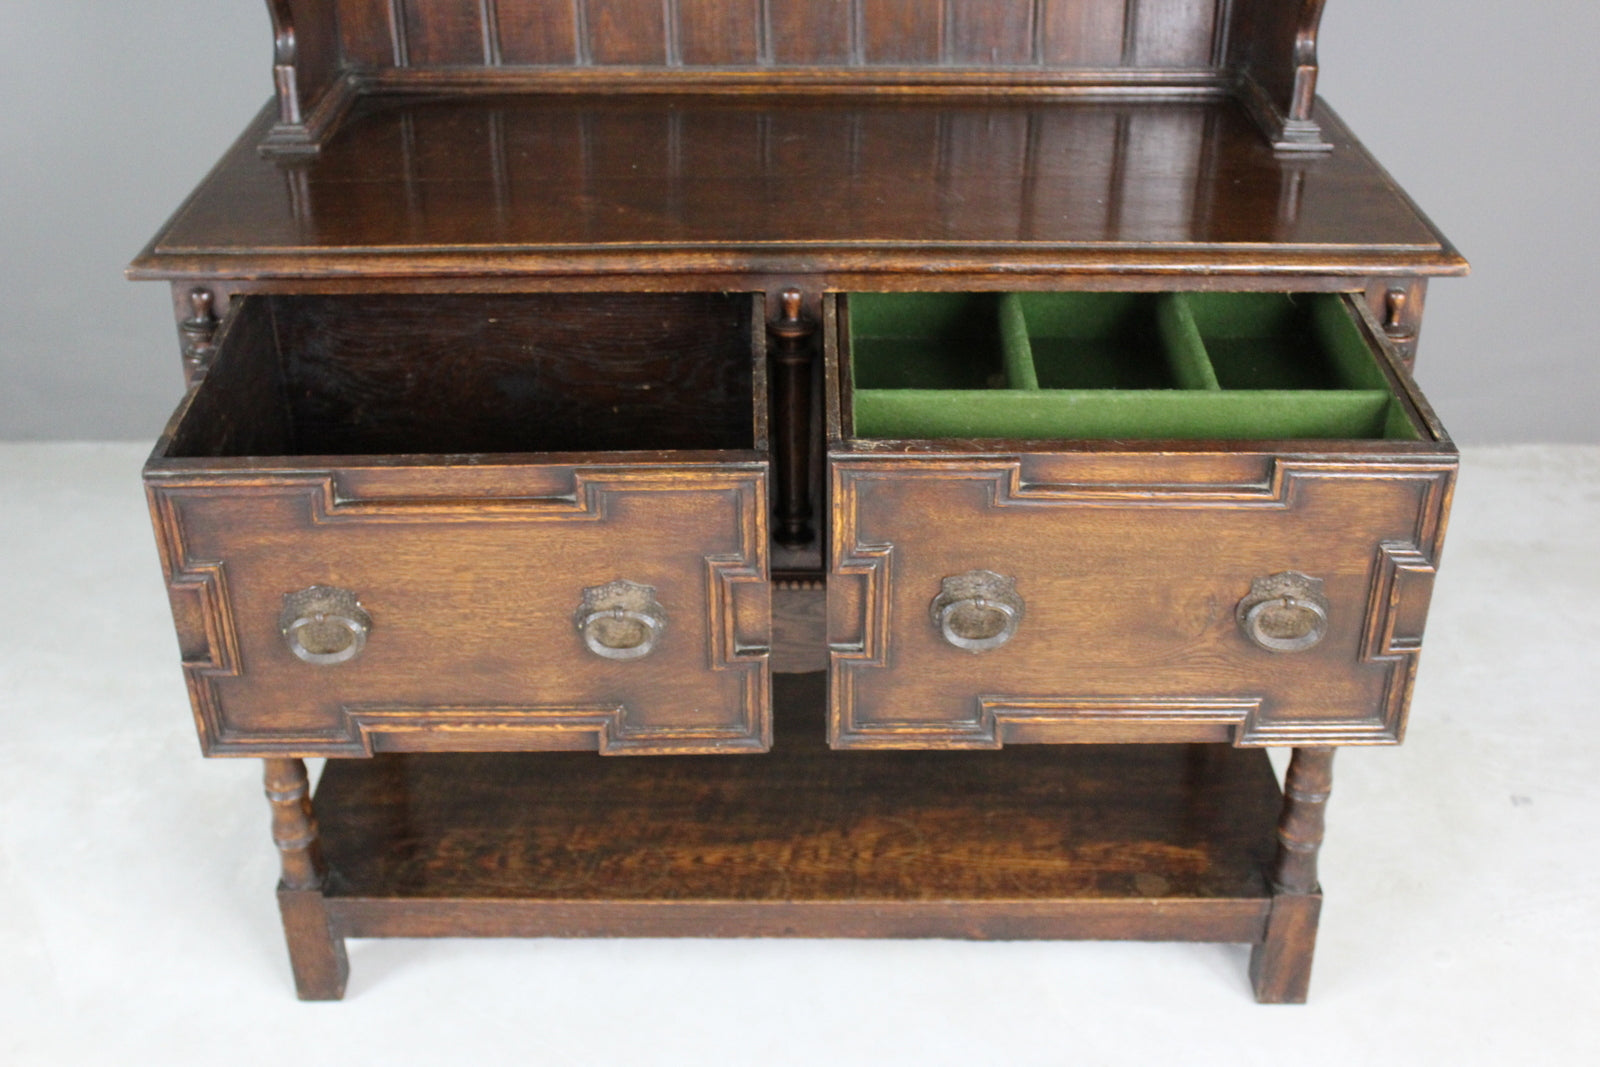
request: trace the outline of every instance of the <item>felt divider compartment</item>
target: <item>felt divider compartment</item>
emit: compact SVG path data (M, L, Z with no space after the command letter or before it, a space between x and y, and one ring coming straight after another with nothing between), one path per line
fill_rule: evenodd
M1070 292L986 294L853 294L848 302L854 436L862 438L1159 439L1415 439L1417 435L1340 296L1330 294L1190 293L1151 294Z
M999 318L1000 297L993 294L861 294L851 299L850 316L854 384L859 392L963 392L1005 387L1005 359L1002 351Z

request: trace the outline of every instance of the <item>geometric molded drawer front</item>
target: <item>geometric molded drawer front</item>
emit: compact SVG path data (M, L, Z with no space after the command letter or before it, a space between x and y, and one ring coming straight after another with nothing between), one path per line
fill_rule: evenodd
M830 734L835 747L998 747L1007 742L1212 740L1244 745L1385 743L1400 740L1456 463L1452 454L1301 456L1229 452L1177 454L1087 452L1015 456L834 456L832 470L835 525L829 595L832 683ZM998 608L975 597L969 623L977 633L1015 626L1009 638L975 652L952 642L930 610L951 577L989 571L1011 580L1017 602ZM1303 591L1281 604L1282 589Z
M451 470L424 464L263 473L150 474L150 495L194 708L205 752L218 755L365 755L385 751L447 751L585 748L614 753L763 752L770 744L766 463L760 461L596 467L489 463ZM367 624L335 621L332 638L304 622L290 639L285 597L327 588L353 595ZM649 613L620 611L582 628L585 591L620 581L654 591ZM358 653L346 647L319 663L294 641L349 641L340 627L365 630ZM653 631L648 646L627 635L641 614ZM621 658L596 654L585 638L621 645Z

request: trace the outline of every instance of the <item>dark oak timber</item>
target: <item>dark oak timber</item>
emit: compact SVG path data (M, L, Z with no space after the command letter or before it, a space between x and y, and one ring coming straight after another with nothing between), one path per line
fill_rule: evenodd
M1258 1000L1267 1003L1303 1003L1307 998L1321 897L1317 874L1317 856L1323 839L1325 811L1332 782L1333 747L1295 748L1286 777L1284 804L1277 831L1278 849L1271 871L1274 896L1265 939L1255 945L1250 962L1250 975Z
M318 827L313 811L305 765L300 759L268 759L264 761L264 787L273 812L272 833L281 855L282 875L278 889L278 898L298 994L305 1000L334 1000L342 998L349 968L343 938L333 933L323 892L327 874Z
M1332 783L1332 765L1335 749L1325 748L1295 748L1287 775L1285 790L1285 807L1277 829L1278 851L1272 874L1273 885L1281 892L1303 894L1318 890L1317 858L1324 834L1325 811Z
M1260 941L1272 896L1266 876L1280 797L1265 755L1218 746L1031 748L992 754L920 753L836 754L824 744L820 727L821 675L791 675L778 681L777 742L760 761L662 757L643 764L554 756L440 756L330 762L316 796L331 873L326 894L335 929L344 936L907 936L1015 939L1045 937Z
M1322 116L1335 151L1309 158L1272 152L1239 105L1227 100L1181 102L1056 101L997 97L660 96L374 97L363 101L317 158L287 165L260 158L246 135L133 266L136 278L191 276L333 280L354 272L481 279L516 273L525 286L616 287L615 275L672 276L671 288L728 288L725 279L800 272L818 277L825 289L1019 287L1011 275L1033 270L1041 287L1060 287L1064 275L1167 275L1272 275L1456 274L1465 263L1328 110Z
M789 288L780 294L778 316L768 327L773 339L771 354L773 368L771 376L778 457L776 476L777 501L775 538L789 549L804 546L814 540L811 467L812 453L812 384L815 373L814 363L816 323L802 313L802 292Z
M685 0L483 0L475 4L426 0L269 0L275 35L276 122L258 142L264 156L293 156L317 152L355 96L374 90L533 90L627 83L666 93L697 87L739 92L772 85L894 90L991 86L1050 93L1162 92L1236 94L1250 107L1267 142L1281 150L1326 150L1310 108L1317 70L1316 41L1324 0Z
M1335 746L1397 744L1403 736L1456 475L1456 449L1411 376L1430 279L1466 273L1465 261L1316 93L1323 0L269 0L275 96L128 269L169 285L187 391L143 471L191 704L204 754L264 758L285 935L301 998L342 997L348 936L745 936L1173 939L1251 944L1250 980L1260 1002L1305 1000L1321 903L1317 861ZM330 757L312 807L303 758ZM1265 747L1295 748L1283 791Z
M213 341L219 323L216 313L214 293L209 288L195 287L187 292L188 315L179 322L180 335L183 341L183 353L186 378L192 381L207 370L215 351Z

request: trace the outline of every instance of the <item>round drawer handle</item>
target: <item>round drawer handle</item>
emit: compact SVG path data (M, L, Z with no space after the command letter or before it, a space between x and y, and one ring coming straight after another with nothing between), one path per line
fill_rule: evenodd
M362 608L354 592L330 586L312 586L297 592L286 594L279 622L281 633L292 652L305 663L321 666L337 665L351 660L362 651L372 627L371 616Z
M667 621L666 613L657 600L655 587L618 579L604 585L584 588L582 603L573 619L589 651L609 660L629 660L641 658L654 651L664 633Z
M930 605L930 616L944 639L955 648L977 653L999 648L1014 636L1024 616L1024 601L1015 589L1015 579L986 570L975 570L942 579L941 590Z
M1323 580L1292 571L1254 579L1249 594L1239 602L1236 614L1240 627L1250 640L1264 650L1276 653L1290 653L1308 650L1323 640L1327 633L1329 604L1323 593Z

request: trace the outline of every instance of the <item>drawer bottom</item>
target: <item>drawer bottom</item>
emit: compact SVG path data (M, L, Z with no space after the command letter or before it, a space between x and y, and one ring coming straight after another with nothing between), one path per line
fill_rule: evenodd
M1268 880L1282 798L1265 752L1214 745L1024 747L993 752L832 752L823 741L824 676L815 674L775 678L777 742L771 753L753 762L666 756L644 761L610 761L550 753L390 755L329 763L314 799L327 873L320 891L281 890L287 921L320 910L335 947L343 937L545 936L737 936L1124 939L1244 942L1271 949L1275 925L1294 925L1289 971L1307 971L1318 896L1275 894ZM337 984L302 989L302 996L339 996L343 986L342 951ZM1256 979L1261 999L1300 999L1266 987Z

